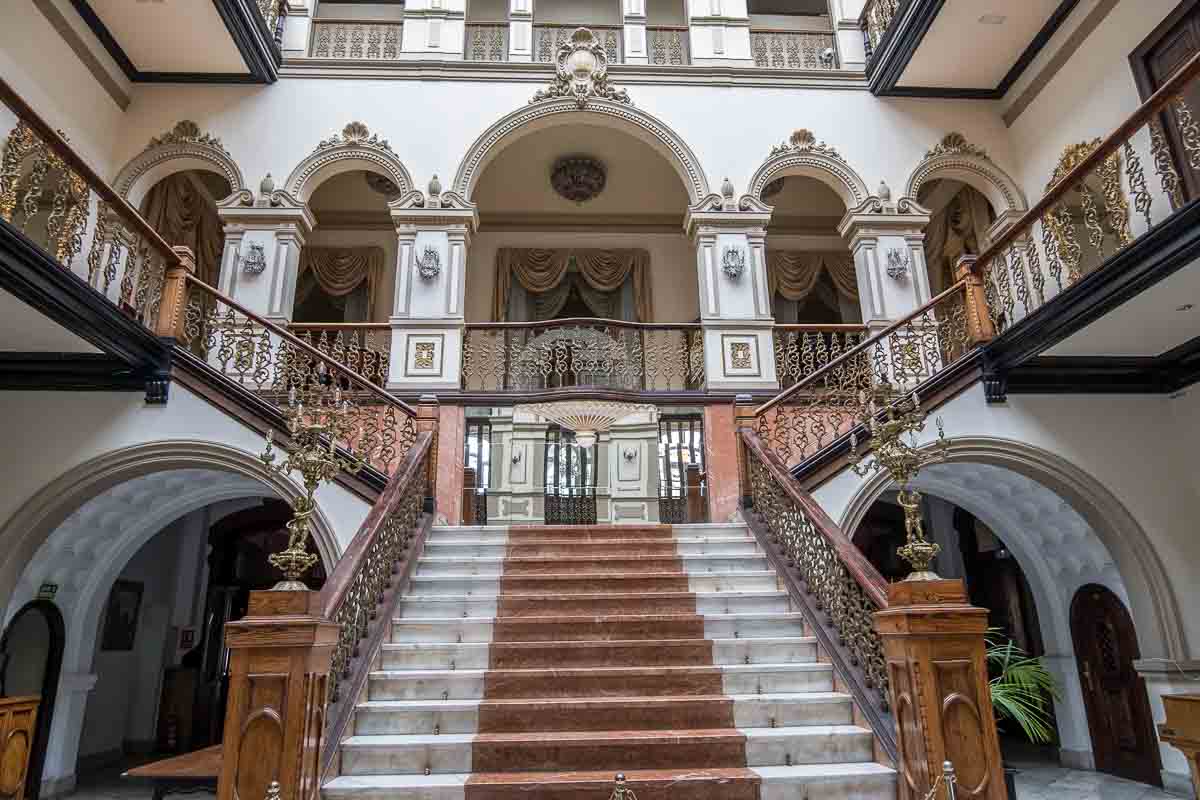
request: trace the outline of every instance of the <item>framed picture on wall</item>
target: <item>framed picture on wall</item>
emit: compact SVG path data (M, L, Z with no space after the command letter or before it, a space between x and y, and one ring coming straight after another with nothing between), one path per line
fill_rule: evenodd
M117 579L109 596L101 642L101 651L129 651L133 649L144 585L143 583Z

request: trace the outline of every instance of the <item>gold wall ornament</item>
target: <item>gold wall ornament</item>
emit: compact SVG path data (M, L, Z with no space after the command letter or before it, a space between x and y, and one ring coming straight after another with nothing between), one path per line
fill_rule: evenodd
M631 101L625 89L617 89L609 83L608 72L609 57L604 46L589 29L581 27L576 29L567 41L560 46L555 57L556 75L550 86L536 92L529 104L562 98L574 98L579 109L584 109L591 99L603 99L631 105Z
M220 139L208 133L203 133L196 122L187 119L179 121L171 130L150 139L143 151L163 146L196 144L213 147L229 155Z
M928 159L944 155L967 155L990 161L990 157L986 150L970 143L961 132L950 132L935 147L926 153L925 158Z
M810 152L829 157L843 163L847 163L836 149L828 145L823 141L818 141L811 130L803 128L794 131L787 141L773 147L770 153L770 157L793 152Z
M315 512L315 492L321 483L333 479L342 469L354 475L367 464L364 454L355 452L353 442L363 438L362 426L355 432L351 418L349 401L343 400L340 386L334 389L331 396L327 384L334 381L326 374L327 382L322 389L305 391L313 401L307 409L302 400L298 402L295 387L289 391L287 404L282 410L293 446L281 463L276 463L273 431L269 430L266 436L266 447L260 458L267 470L285 477L293 471L300 472L306 492L296 503L292 520L287 523L289 534L288 545L283 551L269 555L268 562L281 571L286 579L274 585L273 590L306 590L307 586L299 579L318 561L318 556L307 551L306 543L310 530L310 520ZM337 449L339 440L349 442L345 455Z
M940 580L932 568L933 562L940 550L939 545L928 541L924 533L920 507L921 494L910 487L921 469L928 465L945 461L948 451L942 419L935 420L938 434L932 450L924 451L918 447L916 435L924 431L928 414L921 410L917 391L906 397L897 398L894 387L885 383L875 390L874 396L869 396L866 391L860 392L860 401L867 411L865 422L871 434L873 460L864 464L859 456L857 434L851 433L850 462L855 473L861 477L873 472L885 471L900 488L899 501L905 513L906 543L896 552L914 567L906 581ZM879 396L884 411L879 412L875 396Z
M372 134L364 123L357 121L353 121L344 126L341 132L319 142L316 147L316 151L343 146L362 146L395 154L387 140L380 138L378 134Z

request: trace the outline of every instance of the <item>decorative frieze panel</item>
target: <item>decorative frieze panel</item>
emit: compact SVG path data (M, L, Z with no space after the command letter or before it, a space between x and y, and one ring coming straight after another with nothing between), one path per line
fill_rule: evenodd
M534 61L544 63L554 63L561 48L571 42L573 33L577 30L576 26L537 24L533 26L533 49ZM592 26L586 29L591 31L595 39L602 47L609 63L622 63L621 41L623 32L621 27L608 27Z
M315 58L377 61L398 59L401 51L402 23L363 22L357 21L340 22L316 20L313 24L313 31L308 55Z
M687 27L648 27L645 29L647 44L647 50L650 64L658 66L681 66L690 64L689 31Z
M479 24L474 23L466 25L466 44L464 55L465 60L481 62L504 62L508 60L509 42L509 25L505 23L497 23Z
M754 31L750 32L751 47L756 67L774 69L832 70L838 68L835 34L831 33L784 31Z

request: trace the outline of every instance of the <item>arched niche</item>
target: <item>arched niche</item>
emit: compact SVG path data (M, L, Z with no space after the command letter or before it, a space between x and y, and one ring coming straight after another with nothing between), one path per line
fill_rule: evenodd
M301 203L306 203L318 186L334 176L348 171L363 170L381 175L395 184L401 199L415 188L410 174L386 139L370 132L365 124L355 121L346 125L340 133L319 142L314 151L294 168L284 184L286 192Z
M230 197L247 191L241 170L218 138L202 132L194 121L182 120L171 130L151 139L146 148L123 167L114 182L114 189L133 207L138 208L151 188L165 177L181 171L194 170L215 172L223 177L231 188Z
M951 133L944 137L938 145L926 153L907 181L904 196L915 201L923 185L933 180L948 179L968 185L980 192L988 201L998 217L1009 216L1013 219L1029 209L1024 193L1006 172L996 165L984 150L968 142L961 133Z
M814 134L806 129L799 129L792 134L787 141L772 149L770 156L760 165L751 178L747 193L754 200L761 201L764 189L775 180L791 176L799 176L812 178L828 186L839 196L848 210L856 210L865 205L872 197L866 183L837 150L823 142L818 142Z

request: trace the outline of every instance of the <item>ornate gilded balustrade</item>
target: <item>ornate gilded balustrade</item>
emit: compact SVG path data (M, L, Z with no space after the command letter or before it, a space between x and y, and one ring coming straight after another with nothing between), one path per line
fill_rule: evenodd
M1200 169L1200 122L1181 94L1200 78L1200 57L1194 57L1109 137L1068 146L1050 180L1044 197L978 257L977 270L982 281L990 317L998 334L1129 247L1153 227L1174 214L1191 197L1182 170L1189 176ZM1172 123L1169 133L1163 122L1169 118Z
M680 66L690 64L690 38L689 29L685 26L647 26L645 30L648 59L651 65L664 66Z
M279 409L293 397L311 409L332 401L346 404L352 436L338 444L363 456L369 464L387 475L411 447L416 437L415 410L378 386L379 377L367 377L351 368L331 351L326 352L252 312L189 275L184 280L182 310L175 335L179 345L214 370ZM368 367L374 358L366 356Z
M967 285L965 281L956 284L906 318L841 353L756 410L756 431L760 439L786 464L792 466L826 448L862 422L884 383L906 390L914 388L963 355L971 345L967 314Z
M286 329L300 340L352 370L376 386L386 387L389 377L391 350L391 326L385 323L292 323Z
M902 0L867 0L860 17L860 26L863 32L866 57L869 60L877 48L888 28L898 12Z
M542 63L553 63L561 46L568 41L579 25L545 24L533 24L533 60ZM622 51L623 27L617 26L583 25L594 33L597 40L603 44L609 64L622 64Z
M463 349L462 390L491 393L532 392L582 387L631 392L693 391L702 389L705 382L703 332L698 324L658 325L583 318L575 318L542 323L492 323L467 325Z
M465 39L464 58L471 61L488 62L504 62L508 60L509 38L509 22L497 22L495 23L469 23L465 25Z
M258 10L277 44L280 44L282 23L281 7L285 0L256 0Z
M313 22L308 55L315 58L376 61L397 60L400 56L402 41L402 23L353 20L321 19Z
M86 281L99 294L150 329L155 328L167 268L180 263L170 246L118 195L75 154L62 135L49 127L8 85L0 79L0 101L17 120L4 140L0 162L0 218L21 232L62 266Z
M862 325L827 325L777 324L773 330L776 371L781 388L787 388L808 377L859 344L867 338L867 328Z
M780 30L750 30L751 49L756 67L774 69L832 70L838 68L838 62L835 35L831 32L804 32Z

